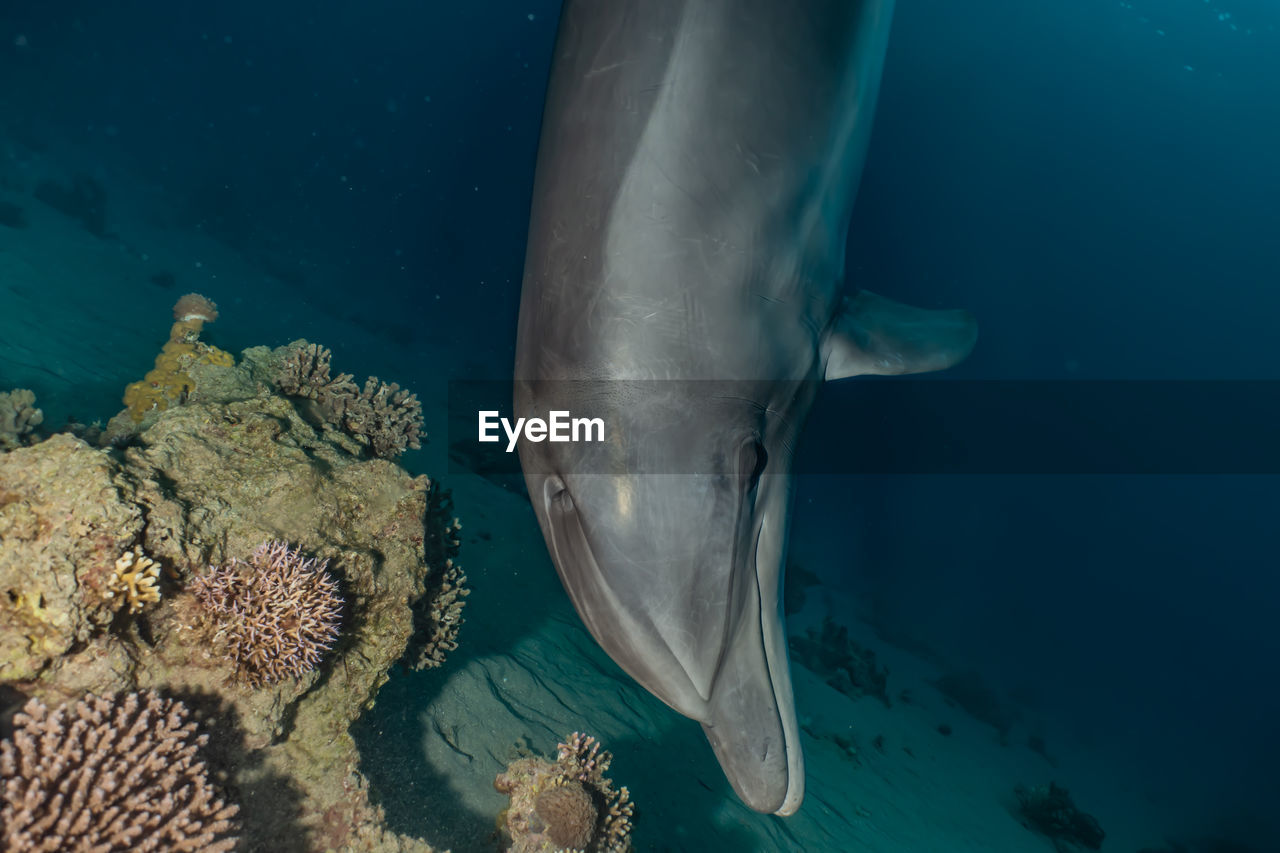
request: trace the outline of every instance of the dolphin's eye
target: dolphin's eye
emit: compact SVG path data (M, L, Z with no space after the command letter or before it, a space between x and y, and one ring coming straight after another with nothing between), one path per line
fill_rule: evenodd
M554 494L552 499L554 503L561 511L568 512L573 510L573 500L567 489L562 488Z
M551 503L561 511L568 512L573 510L574 504L572 497L567 488L562 486L553 493L551 497Z
M543 490L545 505L549 508L553 508L563 513L573 512L574 502L564 482L558 477L551 477L544 483Z
M758 439L749 441L744 444L740 458L740 475L746 482L749 489L754 489L767 466L768 454L762 443Z

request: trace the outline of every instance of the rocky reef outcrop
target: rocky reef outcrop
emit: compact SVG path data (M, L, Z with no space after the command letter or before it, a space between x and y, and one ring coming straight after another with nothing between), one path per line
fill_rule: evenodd
M370 803L349 725L368 707L396 661L429 665L455 645L466 578L455 563L457 526L446 494L425 476L414 477L343 432L316 426L270 380L290 353L261 347L247 351L238 364L189 358L180 365L187 383L180 397L147 409L140 423L126 409L127 439L98 448L68 433L0 455L0 716L0 735L9 736L17 710L34 698L50 707L144 690L182 703L208 737L204 759L228 802L238 805L240 851L428 851L427 842L386 832L379 809ZM259 569L263 548L287 548L326 571L333 600L306 666L246 664L244 637L232 643L196 579L232 566L245 585ZM288 612L277 609L272 630L290 631ZM263 583L258 590L290 587Z

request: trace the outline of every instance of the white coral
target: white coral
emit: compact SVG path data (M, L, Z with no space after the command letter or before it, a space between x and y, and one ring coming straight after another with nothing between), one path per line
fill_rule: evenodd
M128 603L130 613L136 614L142 610L147 603L154 603L160 600L158 581L160 566L140 551L127 550L116 561L113 573L107 584L106 597L110 599L122 596L116 604L117 608L124 602Z

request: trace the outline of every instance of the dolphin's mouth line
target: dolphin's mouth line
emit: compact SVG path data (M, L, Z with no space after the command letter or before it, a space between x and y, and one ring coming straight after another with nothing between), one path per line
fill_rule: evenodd
M760 637L760 651L764 658L770 691L773 695L779 724L783 734L783 741L779 746L789 754L786 726L782 718L782 698L778 694L778 665L769 640L769 613L766 603L770 599L766 596L760 573L762 563L760 549L767 517L762 516L751 532L750 544L740 550L735 548L731 584L749 583L755 596L757 629ZM755 507L761 495L764 479L759 476L743 494L738 503L738 529L756 518ZM726 618L725 635L720 655L720 663L726 658L740 628L733 620ZM760 744L762 756L770 751L770 744ZM734 590L730 591L729 607L733 608Z
M783 816L792 814L798 809L804 793L804 770L794 707L794 698L790 679L784 615L782 611L783 594L782 587L785 568L780 568L772 590L767 590L762 581L758 566L771 564L766 555L763 560L760 550L769 516L764 514L755 532L754 553L756 562L755 581L759 607L758 613L761 642L771 691L774 697L774 706L782 736L782 747L787 769L787 788L782 804L774 813ZM771 611L776 637L770 633Z
M759 611L757 618L760 622L759 626L763 638L764 618L760 603L759 557L760 535L763 522L750 531L751 539L748 547L741 547L743 529L755 516L754 509L755 501L759 494L759 479L754 479L750 485L740 491L736 509L734 545L730 562L729 585L726 598L727 613L724 622L721 644L711 688L714 692L726 659L740 629L739 625L732 617L735 603L743 592L738 587L749 582L754 590ZM739 451L739 465L738 474L740 478L755 468L755 464L744 466L742 456L747 445L743 444ZM774 682L772 670L769 674L771 690ZM754 436L750 441L755 444ZM749 503L752 511L748 511Z
M722 624L717 632L704 634L702 651L715 656L700 690L683 656L646 608L627 605L627 595L636 591L618 587L599 562L572 489L557 475L544 479L539 489L548 544L557 570L571 565L575 571L560 571L561 579L589 632L606 652L633 678L675 711L702 723L723 766L733 755L730 780L740 795L759 810L782 815L794 813L803 794L804 782L781 614L777 521L764 511L785 487L785 474L763 475L764 468L786 463L762 458L744 447L738 471L733 542L718 570L724 572ZM770 768L763 787L755 768ZM706 647L719 635L719 649Z
M564 482L557 479L545 481L543 492L544 507L548 518L548 541L555 566L574 565L589 570L572 573L560 572L562 582L574 603L587 602L593 606L578 606L580 616L591 635L628 674L676 712L693 719L703 719L709 696L704 696L679 662L679 658L650 618L645 614L624 606L595 557L594 549L578 515L572 493ZM636 667L636 661L656 657L677 664L646 669ZM611 615L613 621L601 622L592 618L599 614ZM645 649L647 655L624 654L625 650ZM669 676L676 671L684 677L674 681ZM659 678L658 671L664 672L668 678Z
M775 705L779 710L779 722L781 723L781 708L777 687L778 681L767 630L768 620L765 592L760 576L759 568L761 564L760 546L763 529L766 519L762 518L755 530L751 550L754 561L752 568L752 576L757 602L757 616L761 640L761 651L764 655L770 689L775 699ZM785 726L782 726L784 738L782 749L787 750Z

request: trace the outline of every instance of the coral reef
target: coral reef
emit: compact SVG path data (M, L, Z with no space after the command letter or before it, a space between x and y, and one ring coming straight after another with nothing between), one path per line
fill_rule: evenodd
M554 853L558 851L584 851L588 853L627 853L632 849L631 834L634 807L626 787L616 789L605 775L613 757L592 737L576 732L559 745L557 760L553 763L537 757L522 758L513 762L495 780L495 788L510 797L510 805L499 818L500 827L509 840L508 853Z
M368 446L374 454L383 457L395 457L408 448L419 449L422 430L421 405L414 394L401 388L396 383L386 384L373 377L369 377L360 393L353 397L343 398L343 407L338 421L346 431Z
M30 681L57 664L72 648L82 646L108 626L116 613L110 589L118 556L135 545L144 528L143 507L133 500L121 499L121 467L106 454L68 435L56 435L37 445L0 455L0 684Z
M207 764L230 800L240 803L240 850L279 853L424 853L427 842L387 832L380 809L371 804L349 727L368 705L421 626L418 613L457 614L443 595L460 599L458 566L427 559L457 538L453 520L438 515L443 503L426 476L413 477L387 459L370 458L349 435L313 428L293 402L272 392L267 377L282 353L261 347L246 351L239 365L193 364L189 373L196 386L186 404L150 412L127 445L97 449L66 433L0 455L0 719L32 698L54 705L93 696L152 689L183 702L209 734ZM310 672L254 686L247 671L241 676L200 622L199 579L213 565L247 572L253 550L265 541L285 542L317 561L325 560L345 602L341 637ZM160 601L147 601L149 565L135 579L142 608L132 619L117 618L129 598L127 575L143 553L162 569L153 577ZM411 651L436 658L456 641L444 630L436 648ZM128 550L135 560L117 573L117 560Z
M1003 744L1019 717L1018 711L988 684L977 671L970 671L946 673L932 683L946 698L976 719L995 728Z
M147 418L174 406L187 402L196 384L190 372L198 365L215 365L228 367L234 364L234 359L229 353L198 340L205 324L216 320L218 314L215 303L195 293L181 296L174 307L174 321L168 339L155 361L154 366L143 379L127 386L123 398L126 409L108 424L107 434L115 438L134 433Z
M25 389L16 389L8 392L0 392L0 452L31 444L35 439L35 430L43 421L43 411L35 406L35 396L32 391Z
M234 560L193 579L188 586L199 606L197 619L210 635L210 644L232 660L241 679L255 687L305 675L314 670L338 637L343 603L334 578L328 573L326 561L309 559L283 542L266 542L256 547L247 560Z
M849 638L847 628L836 624L827 616L819 629L808 628L804 636L793 636L788 640L792 658L824 679L828 685L855 699L867 695L876 696L887 706L891 704L887 694L888 669L877 666L875 652L862 646Z
M788 617L800 613L806 603L808 598L806 590L812 587L818 587L821 583L819 576L798 563L788 559L784 575L784 612Z
M12 853L59 853L63 851L137 851L225 853L236 846L236 805L228 805L216 795L198 751L207 743L207 734L198 734L184 704L150 692L134 693L112 698L92 696L52 710L33 698L15 718L13 740L0 742L0 833L3 849Z
M430 532L423 544L429 564L444 566L444 570L432 579L427 592L414 607L414 629L404 663L411 669L420 670L438 667L444 662L447 653L457 648L457 636L463 620L462 613L469 590L466 586L466 577L455 561L459 552L461 523L454 514L451 494L446 490L435 488L428 497L427 516L438 521L428 526Z
M281 361L280 366L273 379L280 391L291 396L302 397L320 402L324 405L332 398L357 394L359 390L351 374L341 374L335 378L331 378L331 351L317 344L298 341L290 345L288 354Z
M158 585L159 565L139 551L127 550L116 561L112 575L108 580L105 596L118 602L117 607L127 603L130 614L136 614L142 611L146 604L158 602L160 598L160 591Z
M1105 835L1096 819L1078 809L1066 789L1052 782L1047 786L1028 787L1020 785L1015 788L1015 795L1018 801L1020 814L1030 827L1049 838L1060 853L1066 853L1075 846L1096 850L1100 849Z
M376 377L368 377L362 390L348 373L331 378L331 353L327 348L297 340L288 346L288 353L271 380L285 394L313 401L324 424L344 431L376 456L392 459L408 448L419 449L423 422L421 406L415 395L397 385L380 382Z
M466 597L470 592L466 585L466 577L459 566L450 558L445 563L431 594L423 596L420 600L423 606L415 608L415 615L421 615L420 624L410 642L410 647L416 654L409 663L411 669L418 670L434 668L442 665L448 652L455 650L458 646L457 638L462 622L462 614Z

